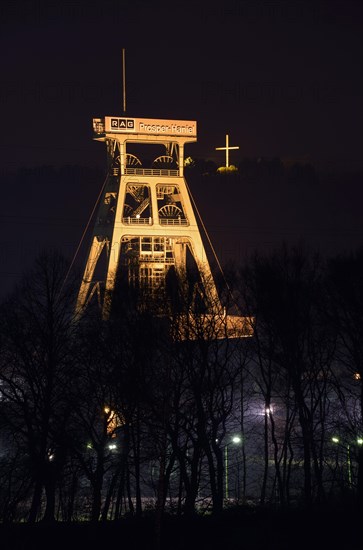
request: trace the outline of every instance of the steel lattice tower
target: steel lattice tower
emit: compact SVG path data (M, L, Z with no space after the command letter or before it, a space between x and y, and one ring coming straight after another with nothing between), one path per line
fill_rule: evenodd
M245 318L226 316L220 302L184 176L184 148L186 143L194 143L197 138L197 121L164 120L109 116L93 119L94 139L105 142L107 149L108 172L101 199L77 302L77 315L81 315L92 299L97 298L104 316L108 316L112 302L112 295L121 273L127 278L129 284L154 292L164 287L167 276L173 271L178 279L185 278L190 263L199 276L192 293L201 295L209 315L220 316L221 322L227 320L231 330L246 334ZM139 147L144 151L156 153L153 161L145 164L134 151Z

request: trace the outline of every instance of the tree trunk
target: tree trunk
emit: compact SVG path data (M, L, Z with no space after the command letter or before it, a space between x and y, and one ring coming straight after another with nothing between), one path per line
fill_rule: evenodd
M52 464L48 464L46 474L44 486L45 490L46 498L46 507L43 518L43 522L51 523L55 521L55 500L56 493L55 472Z
M40 510L41 502L41 498L42 494L43 486L42 480L37 477L35 480L35 485L29 515L29 520L28 518L29 523L35 523L37 519L38 514Z
M93 479L92 488L92 499L91 518L90 518L92 522L98 522L100 515L101 511L102 497L102 493L104 470L104 463L103 450L99 453L97 453L97 465L95 474Z

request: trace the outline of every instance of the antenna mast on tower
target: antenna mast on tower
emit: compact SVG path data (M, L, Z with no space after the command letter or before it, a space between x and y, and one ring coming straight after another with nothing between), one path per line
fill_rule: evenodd
M125 57L125 48L123 48L122 51L122 64L123 92L123 112L125 115L126 111L126 76Z

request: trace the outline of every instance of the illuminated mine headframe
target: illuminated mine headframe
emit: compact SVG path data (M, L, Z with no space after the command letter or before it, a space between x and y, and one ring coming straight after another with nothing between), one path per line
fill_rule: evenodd
M222 327L231 326L229 332L237 336L250 335L250 327L247 319L239 317L230 318L224 314L213 279L184 176L184 144L195 142L197 137L197 123L193 121L164 120L121 117L93 118L94 140L105 141L107 148L108 172L101 200L77 303L77 316L81 315L92 299L97 298L104 317L108 316L116 283L121 273L125 274L129 284L153 291L164 288L167 276L173 272L178 280L185 280L188 267L192 262L194 271L198 273L198 279L193 290L194 296L204 300L206 311L224 321L219 324L222 338ZM139 159L139 148L145 149L148 145L148 154L154 153L154 160L145 164Z

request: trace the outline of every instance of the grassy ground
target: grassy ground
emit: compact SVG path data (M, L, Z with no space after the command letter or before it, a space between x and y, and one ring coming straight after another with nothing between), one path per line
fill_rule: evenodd
M117 522L101 523L94 525L88 523L76 524L57 523L53 525L38 524L34 525L0 525L0 550L93 550L105 549L146 550L326 550L357 550L363 548L361 530L363 518L356 509L337 507L311 512L295 510L282 513L273 510L239 509L227 511L219 517L195 517L190 519L170 517L164 519L160 544L159 544L153 516L141 520L127 519Z

